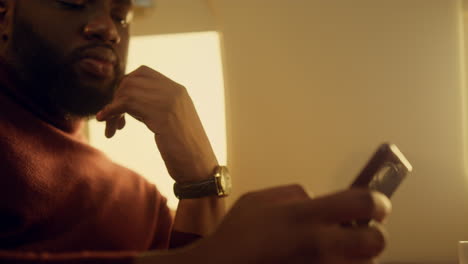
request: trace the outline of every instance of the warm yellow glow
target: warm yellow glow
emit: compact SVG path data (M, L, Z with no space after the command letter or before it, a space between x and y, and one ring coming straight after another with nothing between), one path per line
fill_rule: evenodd
M220 163L226 164L226 139L224 93L221 58L218 32L202 32L200 33L178 34L156 36L134 37L130 44L128 67L129 72L137 68L141 65L145 65L155 69L186 87L192 98ZM127 125L123 131L119 131L113 139L106 139L104 135L104 124L92 120L89 125L90 139L91 144L102 150L113 160L140 173L150 181L155 183L162 194L168 198L168 203L171 208L176 208L177 200L172 191L173 182L168 173L156 147L152 133L142 124L127 115Z

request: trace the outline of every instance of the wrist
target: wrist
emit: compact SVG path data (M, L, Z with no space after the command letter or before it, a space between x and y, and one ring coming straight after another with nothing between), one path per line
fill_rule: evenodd
M206 139L204 144L200 143L199 140L193 139L174 139L174 137L168 137L161 135L155 137L159 151L165 163L167 169L171 177L178 183L185 183L194 182L210 178L214 170L219 164L208 140Z

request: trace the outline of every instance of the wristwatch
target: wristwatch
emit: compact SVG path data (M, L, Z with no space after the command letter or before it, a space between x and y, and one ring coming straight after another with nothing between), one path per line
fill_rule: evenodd
M228 168L225 166L217 166L212 177L206 180L196 182L184 183L181 184L176 182L173 187L174 187L174 193L178 199L192 199L205 197L210 196L214 196L223 197L229 195L231 191L231 179Z

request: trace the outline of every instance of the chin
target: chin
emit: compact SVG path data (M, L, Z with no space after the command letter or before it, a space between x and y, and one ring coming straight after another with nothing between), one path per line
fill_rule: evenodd
M86 117L93 116L108 104L112 101L115 89L113 83L109 84L103 85L95 85L85 84L77 86L56 96L57 99L56 102L60 102L59 106L66 114L79 117Z

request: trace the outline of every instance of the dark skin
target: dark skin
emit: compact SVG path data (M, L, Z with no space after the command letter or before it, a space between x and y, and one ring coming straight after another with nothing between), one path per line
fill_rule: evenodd
M18 77L26 87L19 87L15 93L27 98L24 105L44 114L40 116L47 121L61 120L65 122L73 122L90 114L97 113L97 119L106 122L106 135L110 137L125 125L123 114L128 114L142 121L155 135L155 141L171 175L177 182L191 182L210 178L217 161L191 100L185 88L156 71L147 67L142 67L127 75L122 75L126 60L129 36L128 26L121 22L129 13L131 6L129 2L118 0L0 0L0 57L15 69L24 69L24 74ZM148 252L135 263L269 263L366 264L373 263L385 246L384 231L380 224L390 212L391 204L384 195L366 190L349 190L323 197L311 199L301 187L293 185L245 194L221 222L224 215L224 203L221 198L211 197L180 201L173 229L181 231L201 234L207 237L191 247L171 252ZM112 100L102 103L99 108L79 109L67 102L67 93L75 93L72 98L83 104L92 95L98 97L113 94ZM56 81L50 72L44 71L42 76L35 76L26 66L35 67L39 70L49 64L57 64L50 69L58 71L62 69L68 79ZM355 219L375 219L376 225L353 228L344 228L341 224ZM49 55L29 62L28 57L38 53ZM92 50L107 54L106 58L98 58ZM18 29L29 31L24 37ZM113 56L118 59L119 63L113 64ZM52 95L41 97L42 92ZM32 38L37 43L30 43Z

